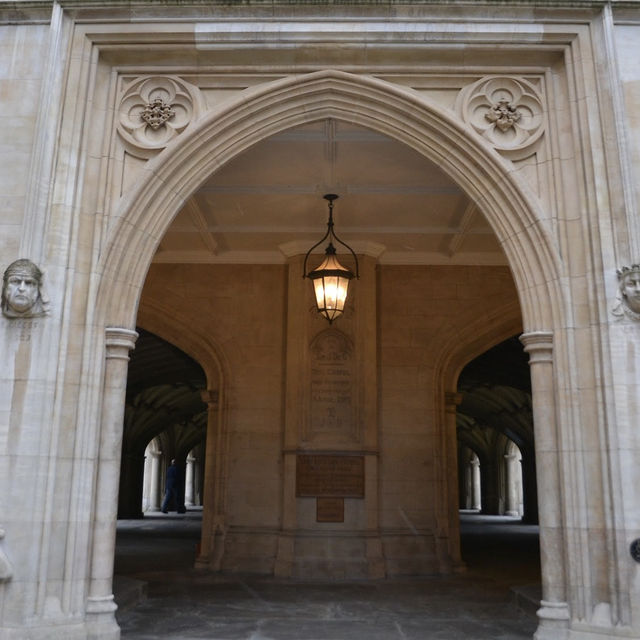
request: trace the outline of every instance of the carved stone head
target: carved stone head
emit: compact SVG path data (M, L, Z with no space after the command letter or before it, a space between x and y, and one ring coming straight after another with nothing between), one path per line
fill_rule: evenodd
M19 259L10 264L4 272L1 302L3 316L10 318L30 318L43 316L46 312L41 292L42 272L34 263L27 259Z
M622 305L622 310L626 315L635 319L640 319L640 264L633 264L630 266L624 266L617 271L619 286L620 298Z

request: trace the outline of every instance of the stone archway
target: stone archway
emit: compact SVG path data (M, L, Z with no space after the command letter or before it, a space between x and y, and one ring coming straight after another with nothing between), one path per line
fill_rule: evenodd
M157 244L186 198L215 170L258 141L289 128L327 118L343 120L375 130L405 144L437 164L473 199L491 224L507 256L519 292L528 350L542 356L534 380L534 405L537 389L545 391L537 412L546 419L539 424L552 428L554 408L547 405L553 396L552 369L552 332L557 321L564 316L560 260L544 224L539 205L512 173L510 164L446 113L409 91L378 80L335 71L323 71L266 84L245 91L239 99L208 115L191 133L178 138L145 167L139 187L122 201L99 271L102 275L97 294L95 327L134 327L136 309L145 276ZM544 597L550 614L540 613L544 625L566 627L567 609L564 584L557 580L557 571L546 583ZM93 614L113 615L99 603L108 599L104 575L92 591L88 608ZM121 388L115 383L105 387L105 407L115 408ZM117 329L118 349L131 344L129 329ZM551 496L558 495L558 475L552 472L547 476ZM106 364L106 378L117 380L123 376L122 368L112 369ZM554 571L551 567L561 565L556 557L550 557L542 574ZM103 433L117 422L110 413L103 421ZM98 499L109 500L109 490L98 490ZM558 511L555 503L548 511L550 519ZM554 520L545 523L556 530Z
M447 520L449 532L449 553L454 564L462 565L459 543L458 488L455 477L450 470L457 468L456 408L460 401L460 397L456 390L459 375L465 365L486 350L522 330L522 319L519 305L515 302L495 310L488 323L486 318L474 324L467 325L463 333L457 332L453 333L448 341L443 342L440 353L440 358L436 366L439 385L436 391L436 401L440 413L439 430L443 451L447 451L447 463L439 468L440 481L442 488L440 509L442 518Z
M197 562L201 564L208 564L210 558L214 557L216 540L215 531L219 529L225 509L225 494L218 478L225 475L226 458L222 454L226 449L227 432L226 427L226 383L229 367L224 355L208 335L203 335L192 329L188 332L180 330L189 323L174 309L167 309L157 303L147 302L138 312L138 323L164 339L174 344L192 357L197 359L206 374L207 388L202 393L202 399L206 403L208 412L205 460L203 517L201 542Z
M215 170L257 142L286 129L324 119L343 120L375 130L411 147L436 164L462 188L485 214L506 254L520 295L525 331L544 330L552 326L554 317L562 316L561 262L537 201L526 185L515 176L509 163L446 112L410 91L380 80L337 71L323 71L277 81L248 89L237 99L210 113L189 133L177 138L160 154L146 165L138 187L124 199L115 215L116 220L101 263L102 278L98 294L98 312L107 326L131 326L144 277L158 243L182 204ZM125 284L118 274L123 272L129 276Z

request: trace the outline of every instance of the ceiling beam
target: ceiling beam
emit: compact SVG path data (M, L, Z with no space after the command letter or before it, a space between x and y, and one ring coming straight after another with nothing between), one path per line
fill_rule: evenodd
M478 210L474 202L470 200L463 214L459 225L456 232L450 240L447 252L450 258L457 253L468 234L469 229L478 212ZM493 230L489 230L486 232L492 234Z
M298 185L284 184L279 185L271 184L260 185L232 184L230 185L206 185L199 189L198 194L210 193L217 194L250 195L323 195L329 187L321 184ZM391 185L369 184L342 186L335 184L330 188L340 192L338 195L395 194L406 195L464 195L461 189L455 185L430 185L426 184L412 185Z
M218 253L218 244L213 234L212 234L206 219L196 199L194 198L189 198L187 202L187 211L191 221L198 233L206 249L215 257Z

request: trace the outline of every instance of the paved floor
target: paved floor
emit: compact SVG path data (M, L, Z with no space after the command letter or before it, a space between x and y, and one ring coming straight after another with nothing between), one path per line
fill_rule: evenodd
M533 605L527 611L515 605L513 587L525 587L519 593L531 591L539 580L537 530L507 518L494 519L467 514L462 516L463 554L469 570L456 576L332 583L287 581L255 576L228 576L191 570L200 526L200 513L191 511L181 516L160 514L136 521L119 521L116 557L116 600L122 605L117 615L124 640L178 639L245 640L520 640L532 637L536 624ZM137 590L144 585L147 595L135 604Z

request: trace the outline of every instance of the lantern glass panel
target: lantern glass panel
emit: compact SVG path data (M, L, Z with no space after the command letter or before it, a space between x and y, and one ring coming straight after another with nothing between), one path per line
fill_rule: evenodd
M313 280L318 311L331 321L343 313L348 290L349 281L354 275L339 263L335 255L327 255L322 264L310 273L309 277Z

